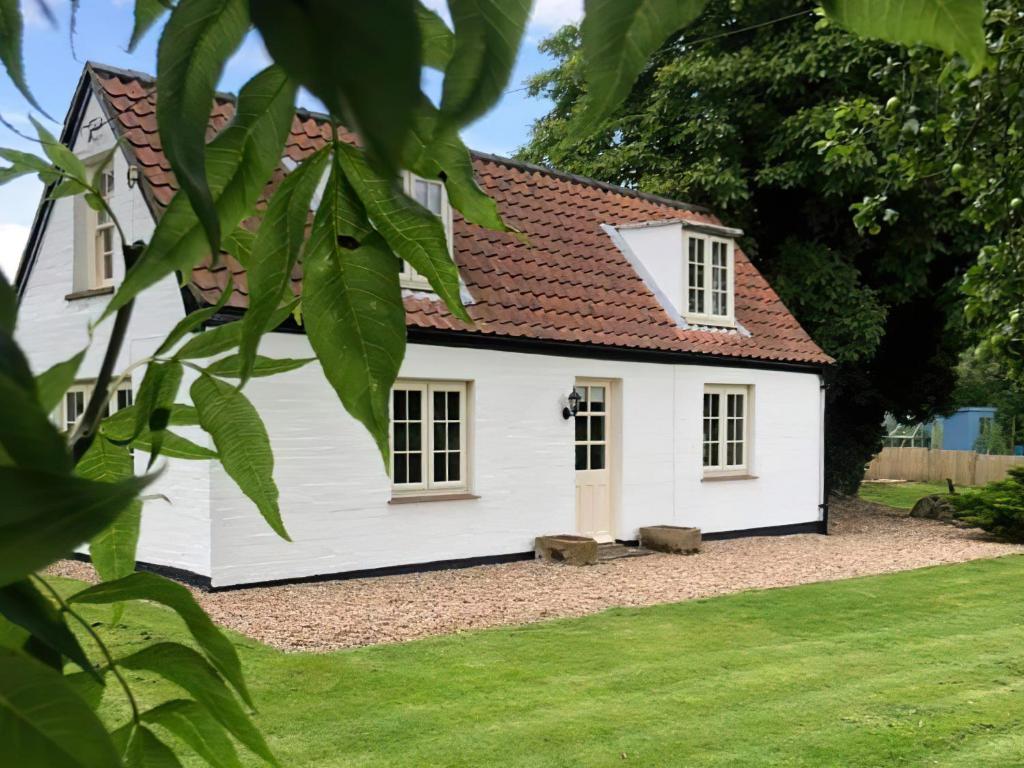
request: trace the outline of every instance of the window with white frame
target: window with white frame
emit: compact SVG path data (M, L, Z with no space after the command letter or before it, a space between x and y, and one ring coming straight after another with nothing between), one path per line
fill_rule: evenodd
M688 234L686 238L687 243L685 279L686 319L697 323L729 325L733 324L733 300L734 292L733 245L730 240L699 234Z
M444 184L439 180L424 179L411 173L404 173L404 186L406 194L429 211L441 219L444 229L446 240L450 250L452 243L452 214ZM401 285L406 288L419 289L430 289L429 283L426 278L418 273L406 261L401 261L400 271Z
M392 482L395 493L440 491L449 492L467 489L467 385L463 382L398 381L393 388L391 403Z
M91 215L90 227L91 231L90 240L90 266L89 270L90 288L100 288L112 285L114 277L114 261L115 233L114 222L105 208L98 210L90 209ZM103 199L109 201L114 191L114 171L109 166L96 175L97 189Z
M746 474L750 467L750 408L751 388L743 385L706 385L703 396L703 429L702 444L703 466L705 474L728 473Z
M77 382L68 389L55 417L59 427L63 432L72 430L84 413L95 388L94 382ZM124 381L120 385L108 403L105 413L108 415L133 405L133 389L130 381Z

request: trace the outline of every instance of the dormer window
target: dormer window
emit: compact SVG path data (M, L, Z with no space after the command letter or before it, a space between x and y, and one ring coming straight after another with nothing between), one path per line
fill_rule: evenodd
M684 274L685 317L687 321L696 324L733 326L734 322L733 316L734 274L733 244L731 240L708 235L686 233L686 267Z
M436 180L425 179L408 172L404 174L404 185L406 194L429 211L441 219L444 229L446 239L450 252L452 247L452 214L443 182ZM430 290L429 282L406 262L401 261L400 280L402 287L417 290Z

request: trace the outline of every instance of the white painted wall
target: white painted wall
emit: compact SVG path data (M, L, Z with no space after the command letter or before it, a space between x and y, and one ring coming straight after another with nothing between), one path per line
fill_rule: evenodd
M535 535L574 531L575 501L572 422L563 420L560 411L576 377L613 379L621 409L621 469L617 478L616 538L636 539L639 526L654 524L696 525L708 533L815 521L819 519L820 408L818 377L814 374L715 367L583 360L552 356L410 344L401 377L470 381L471 490L479 499L390 505L389 481L373 444L363 428L346 414L315 364L280 376L253 380L245 390L263 416L273 445L283 519L294 541L288 544L274 535L253 506L215 464L211 481L213 517L212 581L217 586L425 562L530 551ZM758 478L702 483L701 452L702 394L705 382L753 385L753 470ZM260 354L276 357L310 356L308 340L302 335L273 334L265 338Z
M88 328L102 313L110 295L68 301L64 297L74 290L74 198L62 198L55 202L20 307L16 336L36 373L72 356L89 344ZM209 463L169 460L161 478L148 489L147 493L166 495L171 503L155 500L145 502L138 555L141 561L184 568L202 574L209 574ZM132 317L127 338L115 369L119 371L150 354L184 313L183 299L175 279L171 276L145 292ZM155 225L138 187L130 189L126 182L128 167L123 152L114 155L115 191L110 203L131 240L148 240ZM88 380L97 376L113 322L110 318L96 329L94 336L77 378ZM113 131L106 125L88 140L89 132L83 128L72 148L84 160L113 146ZM83 126L95 118L106 120L94 99L87 107ZM123 265L118 258L115 262L115 285L123 279ZM131 377L136 392L145 369L140 367ZM138 453L136 472L143 472L148 454ZM183 433L192 439L206 440L202 432Z
M667 303L676 318L685 314L686 308L683 294L685 281L686 255L684 248L683 228L680 222L666 222L641 226L624 226L616 228L617 233L629 248L624 253L648 287L661 301L663 306Z

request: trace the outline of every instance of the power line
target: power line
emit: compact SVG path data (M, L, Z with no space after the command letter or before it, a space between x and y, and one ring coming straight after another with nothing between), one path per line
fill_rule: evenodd
M736 29L729 30L693 40L683 40L683 46L688 49L701 44L715 40L759 29L796 18L816 14L811 8ZM521 87L504 91L503 95L511 94L529 90L530 86Z

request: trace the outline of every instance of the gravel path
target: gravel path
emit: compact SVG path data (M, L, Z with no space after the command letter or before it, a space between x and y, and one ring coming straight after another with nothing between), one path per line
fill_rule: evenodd
M584 568L543 564L530 561L446 571L210 593L195 591L202 605L216 622L284 650L325 650L393 642L500 625L515 625L561 617L581 616L616 606L640 606L699 598L757 588L769 588L912 569L932 565L1024 553L1024 546L996 542L977 529L962 529L932 521L909 518L906 512L854 499L842 499L832 504L832 536L810 534L706 542L700 554L694 556L654 555L620 560ZM90 580L95 578L90 565L64 560L51 568L52 573Z

